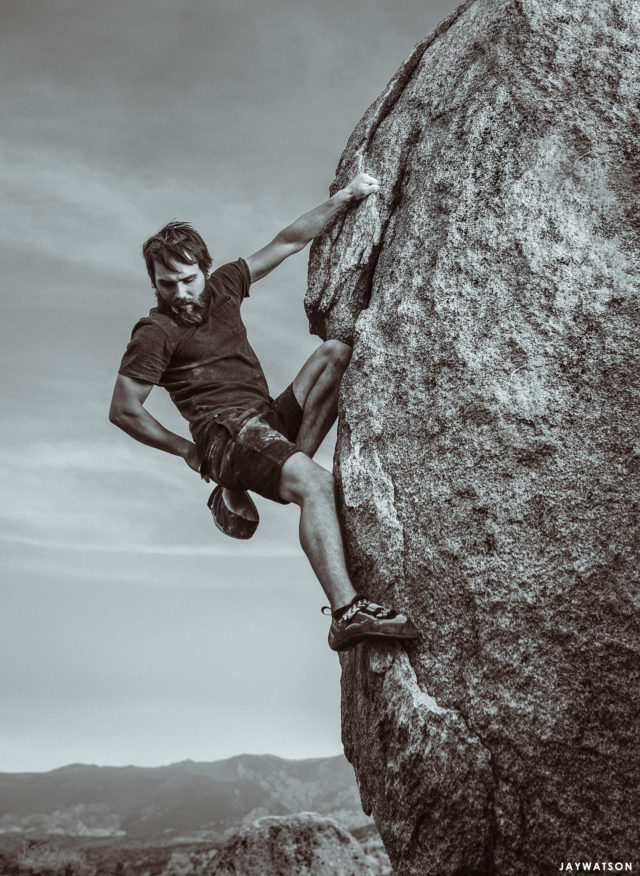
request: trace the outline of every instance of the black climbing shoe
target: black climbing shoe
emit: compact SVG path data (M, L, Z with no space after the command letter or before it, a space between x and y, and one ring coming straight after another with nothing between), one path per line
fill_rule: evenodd
M223 490L221 486L216 486L209 498L207 504L212 514L215 525L222 532L231 537L241 539L250 539L256 531L259 521L259 515L256 506L247 494L249 509L252 519L241 516L232 511L226 504L223 497Z
M328 638L330 649L337 651L344 651L350 649L363 640L371 638L416 639L419 635L418 630L408 617L390 608L375 603L360 595L351 604L337 619L332 611L332 621ZM328 607L322 609L325 614Z

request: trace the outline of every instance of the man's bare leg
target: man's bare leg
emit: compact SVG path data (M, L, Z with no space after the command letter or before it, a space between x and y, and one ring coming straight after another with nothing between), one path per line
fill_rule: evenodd
M280 485L280 497L300 505L300 542L330 602L333 616L328 638L330 647L337 652L354 647L361 640L374 638L415 639L420 633L407 616L391 608L377 604L356 593L347 570L343 540L338 519L333 475L313 461L306 452L296 452L282 466ZM323 345L306 365L312 377L307 382L309 390L304 401L304 419L297 440L310 453L315 451L335 418L337 397L341 378L349 359L350 348L331 341L331 346Z
M329 646L336 651L348 650L364 639L380 638L401 639L415 639L420 635L412 621L404 614L386 606L370 601L366 596L358 595L352 586L346 566L343 541L337 516L333 475L310 459L305 453L297 452L286 461L282 469L280 484L280 497L300 505L300 542L330 602L333 616L328 638Z
M351 602L357 594L350 581L346 565L343 542L336 509L334 479L331 473L311 460L306 454L299 452L292 455L285 463L282 469L280 488L281 498L297 503L300 508L300 526L299 531L301 545L334 610Z
M337 340L331 340L322 344L307 361L293 382L293 391L303 410L303 416L296 443L304 453L312 458L337 417L337 405L341 382L351 356L351 347Z
M351 355L351 347L337 340L330 340L322 344L305 363L293 382L293 390L297 400L303 410L303 417L296 441L301 450L310 457L314 455L337 417L337 404L341 381ZM254 519L252 507L245 492L224 488L223 493L225 504L235 513L248 519Z

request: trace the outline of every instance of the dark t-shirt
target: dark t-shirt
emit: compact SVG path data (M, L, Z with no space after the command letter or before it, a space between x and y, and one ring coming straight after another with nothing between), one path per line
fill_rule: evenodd
M242 258L219 267L206 282L205 292L210 294L208 317L201 326L180 326L169 316L155 308L135 325L119 370L121 375L165 387L181 413L189 422L192 435L196 438L206 424L226 410L232 408L254 409L261 412L268 409L271 401L265 376L255 353L248 342L246 331L240 316L240 303L249 295L250 277L248 266Z

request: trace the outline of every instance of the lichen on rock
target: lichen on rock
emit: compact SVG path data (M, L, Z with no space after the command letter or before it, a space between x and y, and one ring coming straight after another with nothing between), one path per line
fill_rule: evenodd
M640 536L640 319L638 306L640 223L640 5L630 0L469 0L417 47L355 129L341 158L332 192L361 170L380 178L382 191L339 217L311 247L307 304L312 331L353 343L353 359L344 380L335 464L351 572L359 588L408 611L423 632L416 645L362 645L343 658L343 740L361 789L398 874L548 873L567 860L633 860L638 820L638 650L637 589Z

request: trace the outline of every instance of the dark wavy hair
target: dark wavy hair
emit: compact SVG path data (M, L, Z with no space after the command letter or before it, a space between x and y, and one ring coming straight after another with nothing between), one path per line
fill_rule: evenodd
M170 270L175 263L183 262L190 263L197 263L206 278L213 262L207 247L201 236L189 223L172 220L144 243L142 247L142 254L145 260L147 271L154 287L155 283L154 260Z

